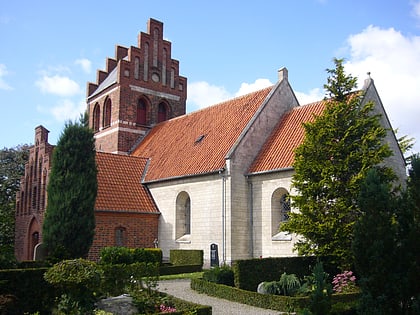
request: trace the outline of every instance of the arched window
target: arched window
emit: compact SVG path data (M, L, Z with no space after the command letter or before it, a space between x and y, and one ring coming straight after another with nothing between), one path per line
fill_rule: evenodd
M142 125L148 124L147 123L147 107L146 103L144 99L139 99L137 106L137 114L136 123Z
M177 241L189 241L191 232L191 201L189 195L185 192L181 192L178 196L176 202L176 237Z
M163 102L159 104L158 109L158 123L163 121L167 120L167 106Z
M286 189L280 188L275 190L272 196L271 201L271 230L272 240L280 240L285 241L291 240L291 235L286 232L279 232L280 225L284 222L288 221L291 209L290 200L289 194Z
M93 112L93 128L94 132L98 132L100 127L100 109L99 104L95 104Z
M126 229L123 227L117 227L115 230L115 245L117 246L121 246L121 247L126 245Z
M110 126L111 122L111 99L108 98L105 103L104 110L103 123L103 127L105 128Z

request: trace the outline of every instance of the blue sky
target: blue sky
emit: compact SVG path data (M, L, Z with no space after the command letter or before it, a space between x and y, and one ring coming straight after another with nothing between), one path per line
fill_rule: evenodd
M394 129L399 127L399 135L408 135L418 140L414 152L420 152L420 0L354 1L322 0L284 1L278 0L256 1L144 1L140 0L112 1L24 1L16 0L3 3L0 9L0 104L1 108L0 147L13 147L20 144L33 143L35 127L41 124L50 130L50 143L55 144L67 120L76 118L85 108L86 82L95 82L97 69L104 70L106 57L114 57L115 45L136 46L138 32L147 30L146 23L150 17L164 22L164 38L172 42L172 58L180 60L180 73L188 78L187 112L192 111L276 82L278 68L287 67L289 71L289 80L302 105L324 97L323 87L327 77L326 68L333 68L332 58L346 58L346 71L359 79L359 87L370 71Z

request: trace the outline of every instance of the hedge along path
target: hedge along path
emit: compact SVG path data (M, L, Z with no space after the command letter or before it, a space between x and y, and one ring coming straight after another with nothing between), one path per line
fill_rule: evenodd
M187 301L203 305L208 305L212 307L212 315L278 315L283 313L273 310L259 308L223 299L213 297L203 294L201 294L191 289L190 285L191 279L178 279L174 280L163 280L158 282L158 290L181 299Z

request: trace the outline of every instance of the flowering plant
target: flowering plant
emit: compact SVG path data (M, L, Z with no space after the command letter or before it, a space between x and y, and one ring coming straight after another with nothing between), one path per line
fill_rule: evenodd
M352 271L344 271L343 273L339 274L336 275L333 279L332 283L333 287L333 291L337 293L346 293L353 292L356 290L356 286L355 281L356 281L356 277L354 276Z
M173 313L177 311L175 307L168 306L163 304L162 303L159 307L159 311L162 313Z

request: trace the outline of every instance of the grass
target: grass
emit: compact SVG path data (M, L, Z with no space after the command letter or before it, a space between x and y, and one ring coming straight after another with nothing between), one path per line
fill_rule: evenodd
M171 275L163 275L159 277L159 280L166 280L185 279L191 279L202 278L203 274L203 272L196 272L192 273L186 273Z

